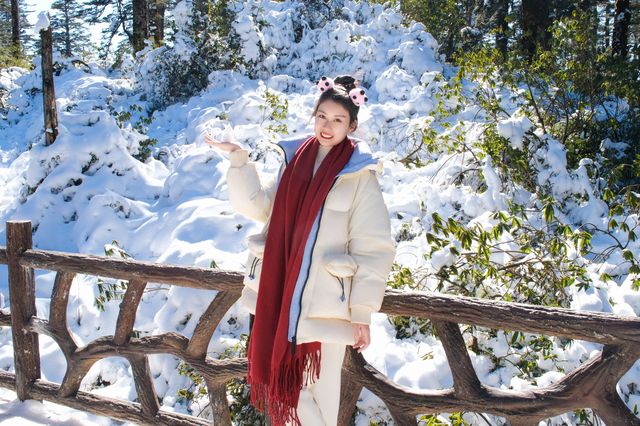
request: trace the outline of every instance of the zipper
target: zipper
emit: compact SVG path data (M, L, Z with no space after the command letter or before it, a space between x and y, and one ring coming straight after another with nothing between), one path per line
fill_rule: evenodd
M342 293L340 299L343 303L344 302L346 298L345 296L344 283L344 279L341 277L336 277L341 287L342 291Z
M255 278L255 272L256 268L260 261L260 259L254 256L248 277L252 280Z
M302 301L305 289L308 281L310 269L312 264L311 260L308 267L305 280L303 284L299 300L298 313L295 324L294 331L291 342L293 347L292 349L292 353L295 353L295 348L299 323L300 318L302 309ZM312 259L318 234L321 226L322 217L324 210L324 201L319 213L320 216L318 222L318 231L315 236L310 255ZM334 179L328 192L330 192L333 187L338 179L339 175L334 178Z

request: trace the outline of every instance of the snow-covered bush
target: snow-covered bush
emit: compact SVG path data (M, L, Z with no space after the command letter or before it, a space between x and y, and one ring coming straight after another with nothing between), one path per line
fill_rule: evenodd
M602 67L606 59L591 51L578 17L559 25L561 42L533 61L524 73L522 63L504 63L497 51L481 50L463 58L456 77L437 90L439 102L417 132L416 147L403 161L426 171L437 170L435 181L421 190L420 221L404 221L397 238L401 248L412 244L424 248L425 260L395 266L390 282L391 287L420 289L517 302L638 315L626 299L610 298L626 287L640 291L640 263L638 254L640 195L635 191L637 176L619 171L637 168L637 151L632 142L640 130L637 120L639 109L628 106L639 87L632 71L625 80L615 70L622 66ZM511 387L518 388L517 380L538 385L546 384L551 376L567 374L577 364L566 365L566 355L575 341L510 331L470 327L463 330L471 351L491 364L491 371L512 371ZM423 339L433 332L428 322L416 318L390 317L397 337ZM593 414L581 409L569 416L572 423L593 422ZM638 396L634 386L620 390L622 398L631 400ZM623 99L613 82L619 81L631 88ZM436 195L430 190L448 182L452 189Z
M233 24L236 14L230 8L227 0L214 1L210 9L201 10L202 2L193 2L189 0L184 0L175 7L173 12L177 28L171 43L155 49L148 48L138 53L140 64L135 69L135 80L148 99L152 110L161 109L170 104L187 99L206 87L209 73L214 70L235 68L241 61L240 53L241 39L234 29Z

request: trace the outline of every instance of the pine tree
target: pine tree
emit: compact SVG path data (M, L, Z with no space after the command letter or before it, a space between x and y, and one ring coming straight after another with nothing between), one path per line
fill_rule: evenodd
M165 23L165 14L168 4L168 0L150 0L148 5L149 9L149 29L154 41L154 46L158 47L164 43Z
M121 51L127 51L133 37L132 30L132 5L131 1L113 0L89 0L85 2L84 10L85 18L90 24L106 24L102 32L101 57L105 58L111 54L112 50ZM120 36L124 38L113 50L113 41Z
M400 7L403 14L424 24L428 32L432 34L441 45L440 50L449 60L454 54L459 48L462 42L461 37L461 31L465 26L465 11L461 2L454 0L406 0L401 2Z
M24 60L25 54L32 50L33 46L33 37L26 31L31 27L26 17L29 12L25 0L0 0L0 59L0 68L10 64L17 65L13 60ZM16 10L18 18L17 23L14 18ZM27 64L18 64L22 66Z
M522 0L520 25L522 33L520 43L525 57L531 60L539 48L545 50L548 48L551 36L549 30L552 23L550 8L552 7L547 0Z
M630 0L616 0L614 8L614 24L612 46L612 53L614 56L618 56L622 58L626 58L628 53L629 27L631 17Z
M147 0L132 0L132 34L131 43L135 52L137 52L144 49L145 45L145 41L149 36L149 13Z
M67 57L81 53L89 45L90 41L83 19L83 7L77 0L55 0L51 6L51 25L53 33L53 39L54 47L63 53Z
M0 46L9 46L11 41L11 6L9 0L0 0Z
M88 22L106 24L103 34L101 49L103 58L110 54L112 50L121 52L128 51L138 51L144 48L144 41L153 36L154 45L158 46L164 43L166 23L165 11L176 4L178 0L85 0L84 13ZM112 49L113 40L120 38L124 39L116 48Z
M510 30L508 23L509 14L511 7L511 1L507 0L484 0L476 3L471 20L473 27L479 31L480 33L478 38L482 39L488 34L494 34L495 46L506 60L508 49L508 43Z

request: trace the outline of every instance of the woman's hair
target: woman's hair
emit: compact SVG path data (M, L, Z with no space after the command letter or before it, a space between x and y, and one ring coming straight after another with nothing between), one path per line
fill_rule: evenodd
M334 82L334 88L329 90L325 90L317 101L313 111L312 117L316 116L319 106L324 102L330 100L342 105L349 113L350 123L357 122L358 118L359 106L355 105L349 96L349 91L356 87L356 80L353 76L346 75L335 77Z

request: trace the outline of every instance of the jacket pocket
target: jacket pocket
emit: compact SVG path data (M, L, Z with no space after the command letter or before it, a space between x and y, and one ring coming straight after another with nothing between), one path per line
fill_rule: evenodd
M346 295L350 295L351 283L351 278L356 273L357 265L353 257L348 254L334 254L325 256L325 268L330 274L336 278L341 288L340 302L346 302Z
M243 283L257 293L259 285L260 277L262 266L262 259L264 255L264 250L266 239L263 234L256 234L248 237L247 242L249 253L247 260Z
M310 317L339 319L350 320L349 305L349 298L351 287L351 280L357 269L357 265L354 259L348 254L344 253L338 254L329 254L324 256L322 260L322 268L320 268L317 280L314 284L313 297L309 311Z

